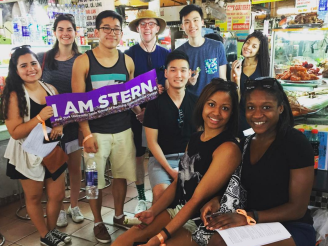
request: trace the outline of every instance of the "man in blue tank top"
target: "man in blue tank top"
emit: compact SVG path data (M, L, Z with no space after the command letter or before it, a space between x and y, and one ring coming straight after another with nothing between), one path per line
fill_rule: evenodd
M218 41L205 38L203 38L201 32L203 24L204 26L203 13L201 7L193 4L186 6L180 10L180 20L182 23L182 28L188 36L188 41L176 49L186 52L185 53L189 56L190 62L190 66L193 75L189 80L188 90L194 94L199 96L204 87L214 78L219 77L226 80L226 66L227 62L224 47L222 43ZM198 67L200 70L196 71Z
M140 35L141 42L131 47L129 50L125 51L125 54L129 55L134 61L135 67L134 77L147 72L153 69L156 69L158 83L164 86L165 82L164 71L165 61L169 51L162 47L156 44L156 36L164 31L166 27L166 21L158 17L154 11L148 10L142 10L137 13L136 19L129 23L129 27L131 31L139 33ZM147 210L147 206L144 188L144 175L145 177L144 162L145 148L142 144L142 140L144 137L144 132L142 129L142 124L146 103L139 106L142 108L142 112L136 116L133 112L131 115L131 124L134 135L134 141L136 148L137 179L136 184L138 192L138 203L135 209L135 213L138 213Z
M131 181L136 181L135 147L133 141L133 135L130 123L130 115L129 111L126 111L109 115L97 119L88 121L78 122L83 133L84 137L83 143L85 155L85 162L87 163L89 156L87 153L95 153L94 158L97 165L99 194L98 199L90 199L89 202L94 218L94 233L97 240L102 243L109 243L111 238L103 222L101 214L102 198L102 189L105 188L105 180L104 176L107 159L110 160L113 179L112 184L112 192L114 199L114 203L115 215L113 219L114 225L125 228L123 222L125 216L123 212L124 201L126 196L127 184L127 179ZM134 64L132 60L129 56L125 55L116 48L120 41L123 35L122 28L123 18L114 11L106 10L97 15L96 22L95 36L99 39L99 46L87 52L76 59L73 66L72 79L72 90L74 93L87 92L105 85L109 85L126 82L134 77ZM139 106L132 109L135 114L139 114L141 110Z

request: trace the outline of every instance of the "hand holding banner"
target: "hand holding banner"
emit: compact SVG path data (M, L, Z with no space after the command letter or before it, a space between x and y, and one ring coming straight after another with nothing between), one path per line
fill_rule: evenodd
M158 95L158 90L156 80L156 70L154 69L146 73L142 74L135 78L125 83L105 86L85 93L68 93L46 97L47 105L52 107L54 112L54 116L50 118L52 126L62 125L70 123L100 118L110 114L113 114L128 110L145 102L155 99Z

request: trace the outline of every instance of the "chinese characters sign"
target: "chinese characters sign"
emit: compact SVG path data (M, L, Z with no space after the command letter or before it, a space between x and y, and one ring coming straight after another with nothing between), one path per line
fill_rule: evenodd
M220 27L221 31L237 31L248 30L250 29L251 9L251 4L248 2L243 2L239 3L228 3L227 6L226 10L227 20L226 22L218 20L215 21L215 26Z
M105 10L114 10L114 5L113 1L103 0L79 0L78 4L83 4L85 8L87 18L86 22L87 28L87 32L88 38L94 38L94 33L96 17L99 13Z

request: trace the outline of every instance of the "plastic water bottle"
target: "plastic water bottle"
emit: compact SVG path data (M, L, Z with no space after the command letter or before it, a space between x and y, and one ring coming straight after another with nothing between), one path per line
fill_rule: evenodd
M15 16L13 20L13 44L20 44L22 41L21 24L20 18L16 15Z
M319 148L320 142L318 134L318 130L316 129L312 129L311 132L311 137L310 135L309 140L312 146L314 153L314 166L315 172L316 172L318 168L319 156Z
M84 28L88 27L86 25L87 16L86 15L86 11L84 6L82 3L81 8L81 13L82 17L81 19L82 27Z
M94 159L94 153L85 153L88 155L87 159L85 175L86 173L86 195L87 199L98 199L98 173L96 169L96 163Z
M54 21L53 10L53 8L51 2L49 0L48 5L47 12L49 19L51 25Z
M54 41L53 43L53 34L51 25L47 25L46 29L47 33L47 44L49 45L53 45Z
M21 17L22 33L23 43L26 44L30 44L30 35L29 22L27 18L25 17Z

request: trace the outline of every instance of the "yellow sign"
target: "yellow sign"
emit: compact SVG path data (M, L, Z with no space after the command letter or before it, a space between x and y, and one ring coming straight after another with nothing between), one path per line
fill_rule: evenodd
M287 1L285 0L252 0L252 4L258 4L272 2L283 1Z
M215 22L215 26L220 28L221 31L241 31L248 30L250 29L251 9L251 4L248 2L241 2L239 3L228 3L226 9L227 21L223 22L224 21L216 20Z

